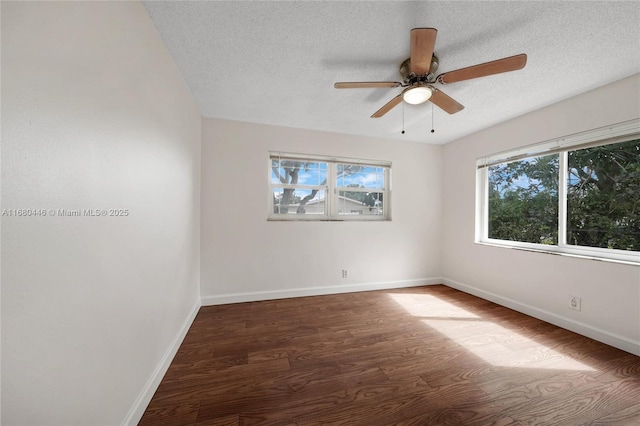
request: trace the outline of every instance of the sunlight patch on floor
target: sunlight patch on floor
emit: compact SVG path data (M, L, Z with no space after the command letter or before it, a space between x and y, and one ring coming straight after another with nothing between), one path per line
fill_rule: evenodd
M452 340L457 344L494 366L504 367L591 371L595 371L591 367L505 327L490 321L485 320L471 312L431 295L401 293L397 294L389 293L389 297L405 309L409 314L422 319L422 322Z
M557 351L513 331L491 322L482 322L480 326L461 327L460 321L456 321L441 319L423 319L422 322L438 331L481 358L495 366L508 367L593 371L590 367Z
M397 303L409 313L414 316L421 317L437 317L456 318L479 319L480 317L466 310L444 301L434 296L425 294L389 293L388 295Z

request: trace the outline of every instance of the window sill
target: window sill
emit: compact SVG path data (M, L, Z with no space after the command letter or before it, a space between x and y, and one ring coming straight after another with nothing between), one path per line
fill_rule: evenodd
M474 243L481 245L503 248L524 251L577 258L598 261L636 266L640 266L640 254L637 255L638 260L599 256L594 254L584 253L573 253L565 251L561 248L556 246L548 246L554 249L550 249L542 247L535 247L516 245L506 244L498 242L477 241ZM629 255L631 258L633 255Z
M268 217L267 220L269 222L391 222L390 218L381 219L377 218L366 219L360 218L331 218L325 217L321 218L311 217L306 217L302 218L298 217L294 218L290 218Z

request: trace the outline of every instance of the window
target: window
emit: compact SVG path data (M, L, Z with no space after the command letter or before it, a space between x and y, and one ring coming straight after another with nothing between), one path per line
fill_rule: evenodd
M558 154L545 156L541 156L490 166L488 172L489 185L488 190L488 237L492 239L516 241L544 244L558 244Z
M627 142L572 151L568 151L567 186L567 243L579 246L627 250L640 252L640 138Z
M478 182L476 242L571 254L636 263L640 263L640 119L627 122L508 152L477 160Z
M269 208L269 219L277 220L390 220L389 190L391 163L368 160L340 159L314 156L305 156L293 154L270 153L269 163L270 181Z

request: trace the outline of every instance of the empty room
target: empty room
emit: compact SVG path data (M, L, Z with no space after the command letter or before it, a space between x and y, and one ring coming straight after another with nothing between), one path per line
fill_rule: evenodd
M512 1L174 1L0 1L1 187L1 327L0 424L27 425L631 425L640 425L640 1Z

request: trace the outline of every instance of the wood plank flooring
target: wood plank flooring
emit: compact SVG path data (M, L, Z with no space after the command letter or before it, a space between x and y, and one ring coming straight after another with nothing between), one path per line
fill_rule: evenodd
M640 357L628 353L445 286L440 285L412 288L202 307L170 367L141 420L140 425L497 425L640 425Z

